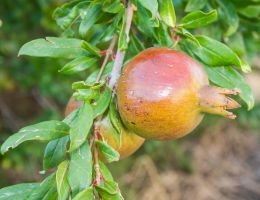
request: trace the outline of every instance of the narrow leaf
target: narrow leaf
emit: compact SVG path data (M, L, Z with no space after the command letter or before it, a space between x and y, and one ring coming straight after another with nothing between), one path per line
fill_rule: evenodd
M100 170L103 177L104 177L105 181L113 181L113 177L110 171L109 170L102 161L99 161Z
M55 167L59 164L64 160L65 160L67 148L67 145L69 140L69 136L67 136L54 140L50 141L47 145L45 149L44 157L43 162L43 167L45 170L51 168Z
M110 163L111 162L118 161L120 157L120 155L115 149L104 142L100 141L96 141L96 145L97 145L101 154L106 160L106 161Z
M102 9L104 12L113 13L117 13L121 12L124 8L124 6L121 2L120 0L106 0L103 2L103 6Z
M71 159L68 174L68 180L74 196L78 193L84 190L85 188L89 187L92 181L92 157L91 150L88 143L86 141L85 143L81 145L81 147L71 153Z
M119 135L120 134L121 134L123 127L120 116L116 108L116 106L113 98L110 103L109 110L109 117L111 122L113 126Z
M61 72L67 74L72 74L83 71L92 67L96 67L97 65L98 60L97 58L89 57L82 56L82 57L75 58L75 59L65 65L60 71Z
M203 48L199 49L203 51L198 51L198 54L200 58L202 57L204 52L205 57L204 57L206 61L208 57L209 59L207 62L210 60L209 65L218 66L226 65L231 65L239 67L243 72L247 72L251 71L249 66L244 64L234 52L234 51L224 44L218 41L208 37L204 36L196 36L196 38L199 42L202 47ZM207 64L209 63L204 62Z
M57 198L57 194L55 178L55 174L53 174L49 176L31 193L31 195L26 199L29 200L55 200Z
M33 40L23 45L19 51L18 55L38 56L39 57L57 57L70 58L74 58L83 55L88 55L87 51L81 47L82 41L78 39L61 38L49 37L45 38L47 39L39 39Z
M79 110L77 114L77 116L74 120L71 125L70 138L71 143L70 144L70 150L71 152L75 150L83 144L86 140L92 126L93 122L93 110L91 106L89 104L85 103Z
M218 6L219 4L218 12L220 20L227 28L226 32L223 34L227 37L235 33L237 30L239 26L239 18L234 4L229 0L217 0Z
M96 103L94 107L93 106L94 112L94 118L95 118L100 115L104 113L107 109L110 103L111 98L112 94L111 90L107 87L106 88L104 92L99 98Z
M15 199L23 200L27 200L27 198L30 194L31 196L32 191L36 189L40 184L36 183L21 183L23 184L19 184L11 186L10 186L3 188L0 189L0 200L17 200Z
M1 153L3 154L9 150L10 148L12 149L16 147L22 143L26 141L33 140L44 141L48 141L52 140L68 135L69 131L69 126L66 124L62 122L58 121L45 121L47 122L43 122L23 128L17 133L9 137L4 143L1 147Z
M173 0L159 0L159 12L162 19L165 24L173 28L174 26L175 28L176 22L176 17L174 7L172 1Z
M94 191L92 187L90 187L86 189L76 195L73 199L74 200L95 200Z
M158 4L157 0L138 0L143 7L144 7L151 12L153 16L157 16L156 15L158 11Z
M64 4L60 7L56 8L53 14L53 17L56 21L58 25L59 26L64 30L69 28L75 21L80 14L82 12L87 8L90 2L91 1L85 1L77 0L75 1L75 0Z
M69 164L69 162L67 161L63 161L58 167L56 174L56 182L57 186L58 198L60 200L67 200L69 197L70 192L70 188L67 177L67 172Z
M230 67L219 67L213 68L206 66L205 67L205 68L208 74L209 78L210 81L219 86L225 88L230 88L230 89L234 88L238 88L241 90L241 94L239 95L243 101L247 104L248 110L252 109L254 105L254 99L253 95L252 90L248 84L245 81L242 75L240 74L234 69Z
M195 11L188 14L182 18L181 23L179 26L186 28L196 28L206 26L213 22L217 20L217 11L215 10L213 10L207 13L200 11Z
M82 44L82 48L86 49L91 55L94 55L100 57L100 49L99 49L91 44L85 41L83 41Z
M207 3L208 0L189 0L185 8L186 13L187 12L190 12L195 10L199 10L205 7Z
M100 3L92 2L92 3L87 10L85 15L82 20L79 27L79 32L80 36L84 38L86 35L86 34L95 23L102 15L101 8L102 10L102 4Z

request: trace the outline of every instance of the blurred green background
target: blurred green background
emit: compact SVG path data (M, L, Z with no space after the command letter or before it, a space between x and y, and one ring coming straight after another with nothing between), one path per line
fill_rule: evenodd
M212 116L207 116L204 121L194 133L178 141L160 142L147 141L143 147L134 155L129 158L110 165L111 170L120 184L125 197L130 200L137 199L153 200L182 199L199 199L203 200L214 199L260 199L260 133L260 88L260 62L256 55L252 60L254 69L252 74L246 77L255 92L256 100L256 107L250 112L243 108L238 111L238 120L231 121ZM57 6L62 4L65 0L1 0L0 5L0 111L0 145L10 135L23 126L48 119L62 119L64 108L72 92L71 83L75 80L81 80L80 75L74 76L68 76L58 73L58 69L62 66L63 60L54 59L25 57L17 57L18 50L24 43L36 38L48 36L57 36L61 33L51 16L53 11ZM42 175L38 172L42 170L42 159L44 148L46 144L42 143L27 142L4 156L0 155L0 188L16 183L38 181L42 179Z

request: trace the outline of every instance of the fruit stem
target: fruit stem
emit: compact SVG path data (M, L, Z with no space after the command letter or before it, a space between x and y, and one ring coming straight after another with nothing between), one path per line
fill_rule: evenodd
M232 89L218 88L220 87L210 86L204 86L199 92L199 96L200 100L199 105L202 112L219 115L223 116L230 119L235 119L236 115L231 112L227 111L227 109L232 109L239 108L240 104L227 95L236 95L240 94L240 90L236 88Z

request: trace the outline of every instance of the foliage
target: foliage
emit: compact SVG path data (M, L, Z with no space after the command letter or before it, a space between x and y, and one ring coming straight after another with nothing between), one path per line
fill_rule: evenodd
M4 199L11 190L13 195L19 195L22 189L29 192L22 199L94 199L96 194L103 199L123 199L117 183L113 179L109 171L104 164L99 162L96 155L98 149L99 154L109 162L118 161L119 155L113 148L97 137L96 122L104 113L109 112L109 116L115 130L115 137L120 137L122 124L116 110L114 88L109 88L106 77L112 76L111 72L117 61L104 62L106 69L102 76L98 78L98 72L102 64L103 56L102 52L108 48L115 35L118 36L117 48L119 52L125 53L124 63L128 61L134 56L144 49L154 46L158 47L163 46L180 50L185 52L203 64L212 83L221 87L232 88L236 87L241 89L240 99L246 104L248 109L252 108L254 104L251 90L240 73L248 73L251 69L249 65L257 52L257 46L260 42L258 33L260 28L258 21L260 16L258 0L236 1L221 0L207 1L194 0L184 1L176 1L174 7L171 0L164 1L158 0L149 1L141 0L131 0L132 6L127 5L119 0L74 0L60 6L54 11L53 16L62 33L60 37L49 37L36 39L23 45L19 52L20 56L27 55L32 56L54 58L63 58L65 65L58 71L62 74L77 74L85 80L73 83L72 87L75 91L73 96L83 102L83 106L66 117L62 122L48 121L26 127L10 137L1 147L2 154L8 151L10 147L14 148L22 142L32 139L50 141L45 150L44 163L44 169L57 168L55 172L47 177L41 184L26 184L9 187L0 190L0 198ZM130 8L134 13L130 34L127 30ZM106 51L104 55L110 55Z

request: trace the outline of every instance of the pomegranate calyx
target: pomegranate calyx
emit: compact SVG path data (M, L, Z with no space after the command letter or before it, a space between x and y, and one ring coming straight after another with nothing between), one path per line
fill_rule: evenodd
M233 113L229 111L226 110L228 109L232 109L239 108L240 104L227 95L236 95L240 94L240 90L236 88L232 89L221 88L213 86L205 86L201 88L199 92L199 96L200 100L199 105L202 112L213 114L220 115L230 119L235 119L236 115Z

